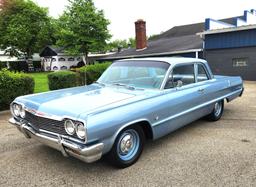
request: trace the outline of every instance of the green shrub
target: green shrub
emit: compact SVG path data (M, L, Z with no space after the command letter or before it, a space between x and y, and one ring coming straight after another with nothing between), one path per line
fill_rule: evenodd
M28 75L27 75L23 73L15 73L8 71L5 69L4 69L0 71L0 110L8 109L10 104L16 97L29 94L32 94L34 90L34 79Z
M103 63L98 63L94 65L88 65L81 68L80 69L80 84L83 85L87 84L88 85L96 81L101 75L111 64L111 62L107 62Z
M33 65L34 69L38 71L39 70L41 70L42 66L41 65L41 61L33 61Z
M7 68L7 62L4 62L0 61L0 70L6 68Z
M50 90L54 90L66 88L77 86L77 74L73 72L69 71L59 71L57 72L53 72L49 74L48 75L48 82L49 88Z
M11 61L13 62L9 62L10 70L13 71L18 72L16 71L20 72L22 71L23 72L28 72L28 65L26 61Z

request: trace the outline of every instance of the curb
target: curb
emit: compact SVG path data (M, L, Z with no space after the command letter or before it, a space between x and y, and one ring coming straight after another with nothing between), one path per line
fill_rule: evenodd
M4 111L0 111L0 115L10 114L11 113L10 110L6 110Z

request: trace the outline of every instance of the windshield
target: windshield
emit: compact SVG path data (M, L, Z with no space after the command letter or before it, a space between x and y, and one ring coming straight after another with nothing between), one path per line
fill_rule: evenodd
M163 81L165 75L169 67L169 64L164 62L154 61L145 61L137 60L139 61L134 60L134 61L130 60L132 61L118 61L113 63L102 75L97 82L106 84L125 85L134 87L145 88L154 89L158 89L160 88Z

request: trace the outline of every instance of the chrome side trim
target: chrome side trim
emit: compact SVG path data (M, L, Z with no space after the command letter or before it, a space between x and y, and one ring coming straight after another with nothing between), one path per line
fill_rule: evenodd
M223 96L210 101L197 106L187 110L171 116L155 123L151 125L153 126L152 127L158 126L159 125L165 122L179 117L186 114L194 111L204 107L210 104L214 103L218 101L226 98L234 94L237 94L241 92L242 90L243 89L238 89L240 90L235 91Z
M44 144L49 146L62 152L63 156L67 157L68 156L72 156L77 158L85 162L90 163L100 159L102 156L102 152L104 147L104 143L98 143L94 145L90 146L80 145L76 143L65 140L61 135L57 134L57 136L53 136L51 137L37 132L31 127L27 124L23 123L23 124L17 121L13 118L11 118L8 122L16 126L20 132L22 132L27 138L31 138L35 139Z

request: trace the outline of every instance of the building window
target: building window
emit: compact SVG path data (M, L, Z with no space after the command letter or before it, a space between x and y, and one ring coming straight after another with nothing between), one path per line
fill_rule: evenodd
M78 56L77 61L80 61L81 59L81 57L79 57Z
M52 62L55 62L56 60L56 58L52 58Z
M63 70L67 70L68 69L67 66L61 66L61 68L59 69Z
M68 58L68 61L75 61L75 59L71 57L72 58Z
M57 60L61 61L65 61L65 58L60 58Z
M59 67L55 66L54 65L53 70L58 70L58 68Z
M232 59L233 68L234 67L244 67L248 66L248 58L236 58Z

